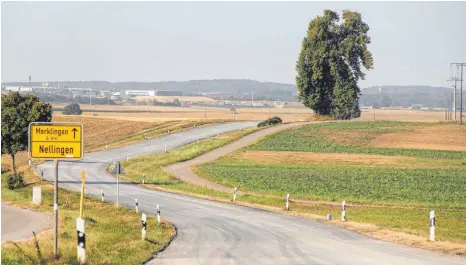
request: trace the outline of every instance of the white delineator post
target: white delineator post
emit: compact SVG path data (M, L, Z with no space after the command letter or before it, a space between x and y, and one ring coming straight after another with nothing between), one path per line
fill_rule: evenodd
M105 149L108 149L108 142L106 142L105 145Z
M136 197L135 200L135 210L137 214L139 211L138 205L138 201Z
M289 210L289 200L290 196L289 192L286 196L286 200L285 209L288 210Z
M430 241L435 241L435 214L434 210L431 210L430 213Z
M145 173L143 173L142 182L142 184L145 184Z
M346 221L346 214L345 201L342 201L341 208L341 221L344 222Z
M167 133L170 134L170 130L168 129Z
M40 205L42 203L41 194L41 187L33 187L33 204Z
M142 235L142 240L145 240L147 237L147 230L146 232L147 226L147 217L145 213L142 213L142 231L141 229Z
M129 161L129 153L127 153L126 161Z
M102 202L105 202L104 196L104 192L102 188L101 191L101 198Z
M159 206L158 203L156 207L157 209L157 221L160 225L161 219L160 215L161 215Z
M167 150L167 145L165 143L164 147L165 147L164 151L166 154Z
M77 234L78 234L77 241L77 256L78 262L82 264L86 262L85 239L85 220L80 218L76 218Z
M233 201L234 202L236 201L236 197L237 189L239 188L235 187L234 188Z

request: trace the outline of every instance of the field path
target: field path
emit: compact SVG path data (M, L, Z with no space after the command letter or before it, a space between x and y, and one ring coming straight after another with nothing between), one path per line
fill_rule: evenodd
M1 235L2 239L1 238L2 243L6 241L27 239L33 237L32 231L38 233L46 229L51 226L52 216L44 213L6 205L1 203L1 216L2 214L1 227L2 231Z
M288 124L284 124L265 129L248 135L227 145L214 150L190 160L162 167L166 172L183 181L192 184L223 192L232 192L231 188L212 182L199 176L191 170L191 167L200 164L210 162L219 158L249 145L273 133L283 130L309 123L292 123Z

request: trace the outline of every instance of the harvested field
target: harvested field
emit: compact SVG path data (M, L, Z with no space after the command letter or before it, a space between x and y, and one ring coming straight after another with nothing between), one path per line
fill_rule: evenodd
M156 100L159 102L172 102L176 99L177 99L182 102L214 102L217 100L208 97L196 96L138 96L134 98L135 100L140 102L144 102L148 100Z
M122 139L123 138L149 129L155 127L161 123L134 121L129 121L110 119L100 119L91 117L71 116L72 115L64 116L53 115L53 122L78 122L83 124L84 128L84 142L85 152L93 150L97 147L103 145L107 142L111 143Z
M301 107L296 103L294 103L285 108L246 108L236 107L237 112L236 116L230 112L230 108L218 108L213 105L208 104L206 108L198 106L185 107L132 105L127 106L119 105L94 105L92 106L81 104L81 109L85 110L83 116L95 116L114 119L121 119L137 121L151 121L156 122L172 120L194 120L217 119L256 120L264 120L269 118L269 111L271 116L279 116L286 122L313 120L313 111L309 109ZM374 120L374 112L377 120L422 121L430 122L443 121L443 112L434 112L411 110L389 110L378 109L374 110L362 110L362 116L355 120L370 121ZM65 104L53 104L54 108L63 108ZM101 112L103 111L112 111L110 112ZM128 111L137 111L135 112L126 112ZM94 110L96 112L88 112Z
M460 160L434 159L417 158L405 156L390 156L378 155L360 154L338 153L324 153L272 151L249 150L236 153L230 157L233 159L238 160L245 160L256 163L283 164L312 165L312 164L319 165L326 164L331 165L339 164L337 165L359 166L382 167L407 168L463 168L462 161Z
M440 121L444 120L444 113L441 111L429 111L411 110L405 109L407 110L395 110L373 109L362 109L361 112L361 116L358 120L365 121L383 120L404 121Z
M444 124L446 125L431 126L413 129L414 130L400 132L390 133L377 136L370 144L369 146L389 148L403 148L426 149L445 150L466 151L466 126L459 126L455 124Z

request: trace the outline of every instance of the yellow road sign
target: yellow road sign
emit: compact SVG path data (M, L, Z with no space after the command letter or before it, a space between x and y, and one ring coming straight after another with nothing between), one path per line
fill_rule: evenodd
M82 124L76 123L36 123L31 123L29 127L29 154L32 159L47 159L70 160L78 160L83 158L83 128Z

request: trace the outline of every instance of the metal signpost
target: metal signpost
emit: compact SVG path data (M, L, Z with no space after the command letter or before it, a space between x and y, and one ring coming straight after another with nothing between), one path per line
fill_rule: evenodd
M43 160L54 160L54 166L53 170L54 174L54 214L55 218L54 225L55 234L54 239L54 253L57 258L58 254L58 160L81 160L83 157L83 151L84 147L83 142L83 126L79 123L63 123L41 122L33 122L35 123L30 123L28 132L29 136L28 151L30 159Z

